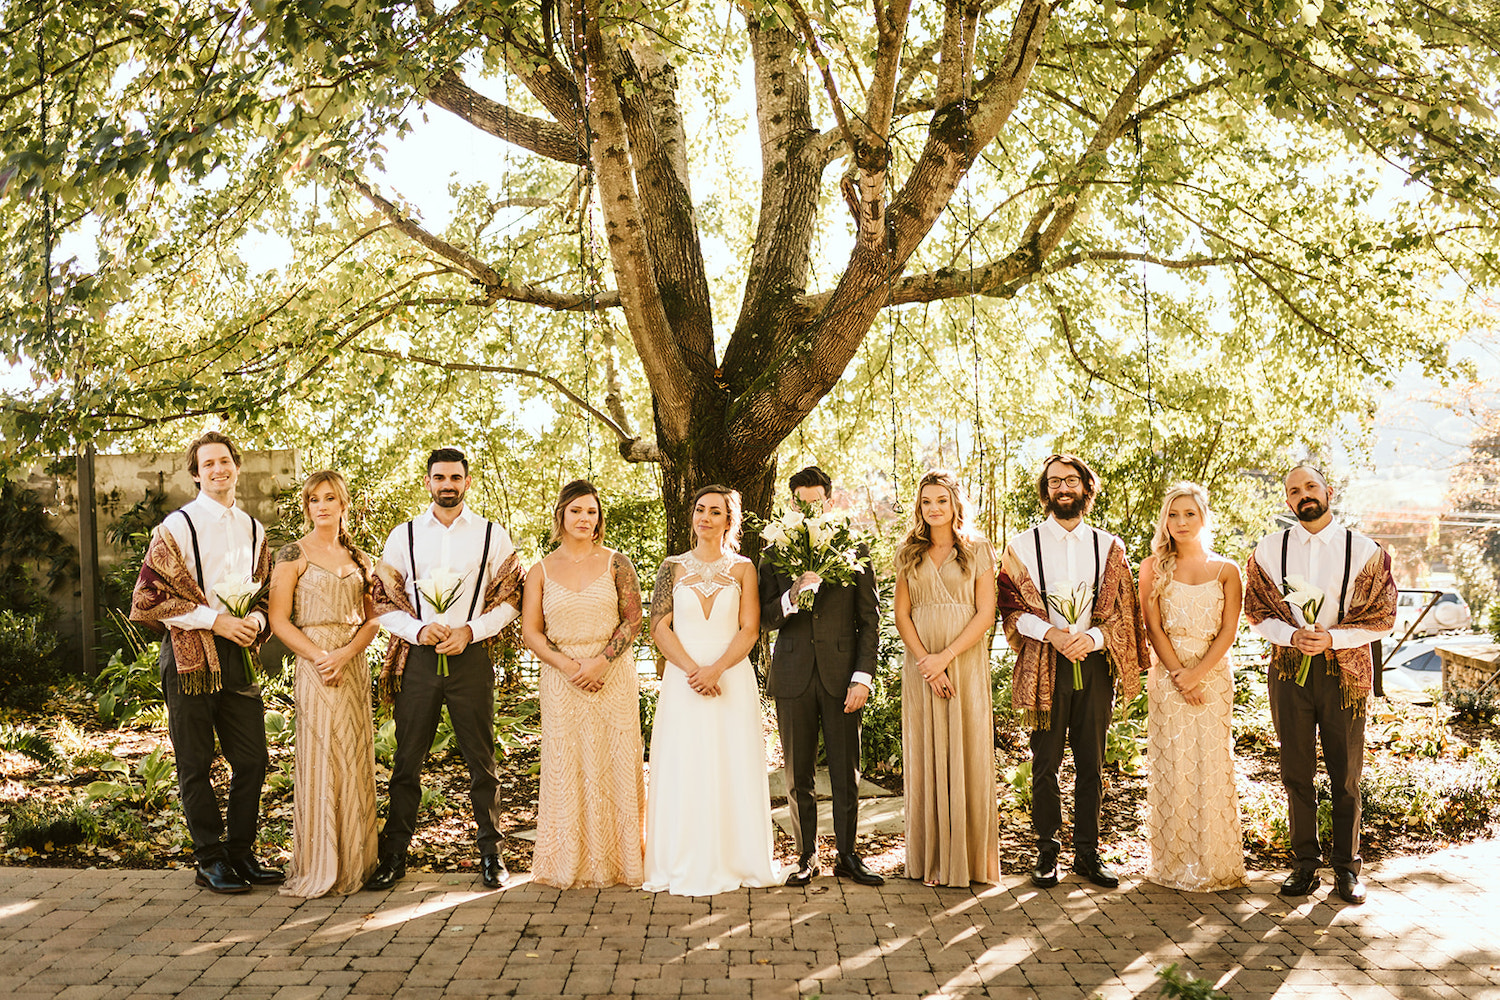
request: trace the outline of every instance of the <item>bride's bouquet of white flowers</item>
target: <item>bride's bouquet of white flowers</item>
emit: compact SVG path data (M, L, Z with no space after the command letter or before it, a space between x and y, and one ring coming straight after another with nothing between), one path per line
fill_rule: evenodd
M836 586L850 585L865 568L859 558L859 546L871 544L869 534L853 529L848 512L834 510L818 513L808 504L794 500L795 506L769 521L747 514L746 519L759 533L766 546L764 554L768 563L795 580L808 571L817 573L822 580ZM796 599L798 607L805 610L812 607L816 589L809 588L799 592Z

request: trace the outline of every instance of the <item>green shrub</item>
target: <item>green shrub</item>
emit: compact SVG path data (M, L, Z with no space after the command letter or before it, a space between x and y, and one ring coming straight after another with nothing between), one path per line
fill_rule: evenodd
M31 800L18 803L11 809L4 831L5 845L10 848L26 848L36 851L48 851L61 847L92 841L98 837L100 824L97 814L82 801L75 799L60 803Z
M1500 702L1493 693L1464 689L1458 689L1446 693L1442 700L1453 709L1453 715L1462 720L1477 724L1490 723L1500 712ZM1496 601L1495 607L1500 610L1500 601Z
M18 753L44 766L55 767L62 764L62 758L54 741L44 734L29 727L21 726L0 725L0 750Z
M649 681L643 679L640 684L639 691L639 700L641 727L645 754L649 759L651 740L656 710L660 691L659 682Z
M902 768L902 677L906 650L888 610L892 605L894 590L894 577L877 578L882 610L886 609L881 618L876 660L871 692L863 711L861 725L862 732L861 769L869 772L892 771L899 773Z
M116 627L127 637L128 647L116 650L94 682L98 717L102 725L113 727L122 726L153 705L161 704L159 655L160 642L146 640L136 628L116 612L111 617L117 618Z
M126 760L115 759L104 765L101 770L119 775L116 780L103 780L92 782L85 791L88 802L103 801L127 804L150 812L165 807L171 800L177 788L174 760L159 747L140 760L133 769Z
M0 611L0 706L37 710L43 706L60 672L54 659L59 637L43 627L41 615L22 615L9 611Z
M1144 686L1136 697L1117 710L1116 720L1107 728L1104 761L1106 765L1114 765L1121 773L1134 774L1139 773L1140 763L1147 742L1147 693Z
M1178 964L1174 962L1156 972L1156 977L1162 981L1161 995L1179 1000L1228 1000L1228 995L1214 988L1212 983L1207 980L1190 977L1179 970Z

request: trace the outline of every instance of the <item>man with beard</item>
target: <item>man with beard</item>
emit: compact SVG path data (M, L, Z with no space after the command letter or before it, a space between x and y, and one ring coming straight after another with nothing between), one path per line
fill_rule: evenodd
M424 483L434 502L427 512L391 531L372 585L375 608L391 637L378 687L383 698L393 703L397 747L389 784L389 813L380 838L379 865L364 888L377 891L390 889L402 877L421 799L421 774L445 704L470 777L470 799L477 828L483 885L496 889L510 876L500 854L498 778L494 755L494 667L483 644L518 616L523 570L506 529L471 512L463 503L470 481L466 457L456 448L440 448L430 453Z
M1018 653L1013 675L1013 704L1031 729L1032 769L1032 813L1038 856L1030 879L1039 889L1056 886L1062 815L1058 773L1066 743L1072 744L1076 774L1073 817L1074 871L1103 888L1117 888L1120 879L1102 863L1098 847L1102 807L1103 752L1116 684L1122 701L1128 702L1140 691L1141 677L1148 665L1146 639L1133 579L1121 539L1082 522L1097 493L1098 478L1079 457L1055 453L1045 461L1036 489L1049 518L1040 525L1014 536L1006 548L998 580L998 609L1008 643Z
M1289 528L1272 533L1259 542L1247 566L1245 612L1254 630L1274 645L1268 675L1268 697L1280 748L1280 769L1289 804L1290 835L1296 863L1279 891L1286 896L1306 896L1322 883L1316 873L1321 859L1314 782L1320 741L1332 791L1332 836L1330 854L1337 894L1349 904L1363 904L1367 893L1359 878L1360 779L1363 764L1365 708L1372 685L1374 662L1371 644L1388 634L1394 625L1397 594L1389 556L1374 540L1335 523L1330 511L1331 491L1319 470L1302 464L1290 472L1284 481L1287 504L1299 520ZM1312 594L1312 587L1324 595L1311 616L1288 602L1291 590Z

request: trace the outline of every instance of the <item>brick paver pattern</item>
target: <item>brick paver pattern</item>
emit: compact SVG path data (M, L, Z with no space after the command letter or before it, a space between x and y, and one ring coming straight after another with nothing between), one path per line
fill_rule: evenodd
M240 897L217 897L196 888L185 871L94 871L0 868L0 996L70 1000L163 996L265 1000L519 996L618 997L915 997L961 995L1019 998L1157 997L1156 970L1172 961L1233 997L1405 998L1426 997L1500 1000L1500 844L1492 841L1366 867L1371 899L1364 907L1345 907L1325 887L1300 903L1276 896L1274 873L1252 873L1251 889L1219 894L1186 894L1129 880L1119 891L1100 891L1070 876L1058 889L1037 892L1020 876L982 892L927 887L899 878L876 890L822 876L808 889L749 890L693 900L624 889L559 891L520 882L499 892L479 891L476 877L412 873L391 893L298 901L261 889Z

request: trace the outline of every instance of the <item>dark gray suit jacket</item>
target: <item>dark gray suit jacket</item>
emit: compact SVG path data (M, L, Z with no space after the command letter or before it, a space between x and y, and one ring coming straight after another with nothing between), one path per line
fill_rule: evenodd
M829 694L842 699L856 670L876 674L880 612L879 597L868 551L862 545L859 556L864 569L853 585L837 587L825 582L816 594L812 608L787 616L782 613L781 600L794 581L766 563L759 574L762 630L779 630L766 680L767 694L779 698L795 697L805 694L815 676Z

